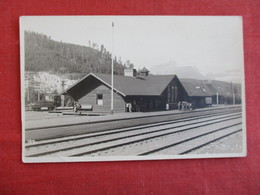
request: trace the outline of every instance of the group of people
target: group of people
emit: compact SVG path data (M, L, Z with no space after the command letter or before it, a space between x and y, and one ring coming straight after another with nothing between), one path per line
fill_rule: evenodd
M189 110L193 110L195 109L192 103L191 103L184 101L179 101L178 104L178 109L179 111L183 110L181 111ZM126 108L127 106L127 112L139 112L140 110L139 106L134 102L133 104L131 103L127 103ZM78 116L79 115L79 111L81 107L80 103L78 101L74 101L73 106L74 116Z
M140 108L139 105L137 105L135 101L132 103L128 103L126 104L127 112L140 112Z
M187 102L183 101L184 102L178 102L178 110L181 110L179 111L184 110L194 110L195 109L192 103Z

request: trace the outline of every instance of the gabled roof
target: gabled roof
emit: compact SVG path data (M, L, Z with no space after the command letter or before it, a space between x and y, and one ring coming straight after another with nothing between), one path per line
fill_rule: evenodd
M188 96L192 97L193 96L200 97L204 97L211 96L215 95L215 92L207 85L203 82L199 80L191 79L180 79L180 80L188 95Z
M165 89L172 79L176 77L177 79L176 75L148 75L148 76L144 78L140 78L130 77L126 76L114 75L114 90L124 96L158 96L162 94ZM65 93L88 78L90 77L94 77L99 80L106 85L111 88L111 76L112 75L108 74L90 73L82 79L62 92L61 94Z
M241 95L241 84L235 83L230 83L222 81L210 80L205 80L187 79L184 78L180 80L183 86L187 92L189 96L213 96L217 94L218 92L218 95L227 97L232 95L233 91L236 90L236 97L240 97Z
M139 72L144 72L146 73L151 72L149 70L144 67L143 66L143 70L142 68Z

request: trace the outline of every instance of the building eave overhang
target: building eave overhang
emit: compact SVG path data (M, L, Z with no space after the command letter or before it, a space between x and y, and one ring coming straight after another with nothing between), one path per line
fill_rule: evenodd
M95 75L96 74L90 73L84 77L80 80L75 83L66 89L62 91L59 95L63 95L67 94L68 91L75 86L87 78L87 77L92 76L94 77L103 83L107 86L111 88L112 90L112 86L100 78ZM113 88L113 90L125 97L126 97L126 95L120 91L115 88Z

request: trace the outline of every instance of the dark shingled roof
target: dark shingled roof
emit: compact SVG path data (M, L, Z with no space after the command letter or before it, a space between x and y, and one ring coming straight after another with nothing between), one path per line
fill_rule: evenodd
M212 88L207 85L203 82L199 80L191 79L180 79L181 82L186 91L190 97L194 96L198 97L202 97L211 96L215 95L214 91L212 91Z
M232 90L236 89L237 93L236 94L237 98L241 96L241 84L235 83L232 84L227 82L222 81L210 80L205 80L187 79L183 79L185 78L181 79L180 80L183 86L187 92L189 96L213 96L217 94L223 96L228 97L232 96Z
M170 82L177 75L148 75L148 76L144 78L140 78L130 77L126 76L114 75L114 89L120 93L124 96L158 96L162 94L162 93ZM109 74L108 74L91 73L70 87L66 89L63 93L65 93L76 85L84 80L88 77L95 77L110 87L111 87L111 75Z

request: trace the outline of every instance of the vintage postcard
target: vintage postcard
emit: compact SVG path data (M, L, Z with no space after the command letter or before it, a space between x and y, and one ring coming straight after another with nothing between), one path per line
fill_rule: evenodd
M246 157L246 135L243 36L242 17L238 16L21 16L20 21L21 87L22 115L22 162L59 162L168 159L229 157Z

